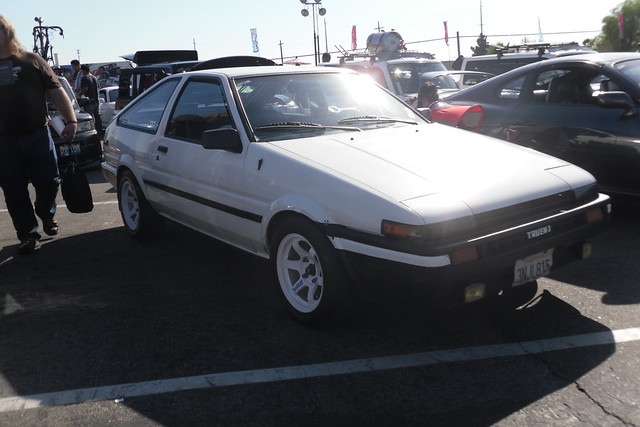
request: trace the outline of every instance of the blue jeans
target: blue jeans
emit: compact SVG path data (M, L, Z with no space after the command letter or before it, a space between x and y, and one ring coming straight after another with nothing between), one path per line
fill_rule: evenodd
M57 164L57 157L53 140L50 135L49 128L46 126L36 132L24 135L0 135L0 186L3 190L7 207L19 239L23 239L31 235L40 238L36 215L43 220L51 218L56 214L56 199L60 184L60 177ZM34 205L32 205L28 189L29 180L35 188L36 198Z

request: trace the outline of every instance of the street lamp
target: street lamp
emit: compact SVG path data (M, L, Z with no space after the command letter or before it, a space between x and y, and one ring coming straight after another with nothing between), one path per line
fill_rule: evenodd
M314 56L315 65L318 65L320 52L319 42L319 38L317 34L317 28L319 28L318 21L318 15L323 17L326 13L326 9L322 7L321 0L316 0L310 1L304 0L300 0L301 3L307 7L301 10L301 14L305 17L309 16L308 6L311 5L311 10L313 26L313 34Z

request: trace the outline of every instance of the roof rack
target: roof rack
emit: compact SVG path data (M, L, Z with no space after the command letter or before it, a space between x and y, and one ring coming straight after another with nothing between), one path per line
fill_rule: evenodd
M356 53L349 53L345 51L341 51L342 55L339 59L341 63L349 62L359 60L368 60L372 63L383 60L402 59L409 59L413 58L426 59L436 59L433 54L426 52L413 51L393 52L386 52L382 54L373 54L368 52Z
M571 42L567 43L535 43L531 44L509 45L503 46L491 45L490 47L494 48L498 57L501 58L506 53L516 53L537 51L538 56L541 57L547 52L553 52L565 50L579 50L590 51L594 50L588 46L580 45L576 42Z

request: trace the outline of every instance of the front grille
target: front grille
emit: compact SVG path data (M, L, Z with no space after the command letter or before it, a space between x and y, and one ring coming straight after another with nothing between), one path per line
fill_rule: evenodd
M558 193L522 203L467 217L440 222L427 225L423 237L425 242L441 244L460 242L514 227L567 211L594 200L598 197L597 187L593 185L588 188L577 191L567 191ZM580 196L576 197L577 192Z
M527 235L526 230L521 232L491 240L482 245L481 250L485 257L489 257L512 251L525 246L531 242ZM585 225L585 219L584 214L580 213L567 217L560 218L556 221L552 221L547 224L551 227L551 236L556 236L572 230L578 227ZM544 238L539 239L544 241Z

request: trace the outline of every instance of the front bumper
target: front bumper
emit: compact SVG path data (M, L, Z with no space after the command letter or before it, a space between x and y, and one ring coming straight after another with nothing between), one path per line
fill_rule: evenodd
M496 293L512 284L516 260L554 248L552 270L582 257L583 243L605 229L609 221L611 210L610 198L600 193L596 200L578 207L513 227L462 241L444 244L431 244L427 241L404 242L392 241L376 236L369 237L337 228L328 228L327 232L336 249L340 251L348 269L356 279L377 280L381 277L392 279L394 283L405 281L421 284L433 292L446 293L472 283L484 283ZM474 259L459 261L454 254L470 250L477 255ZM533 232L540 229L551 230L542 234Z

